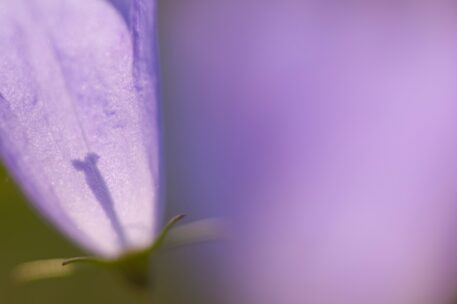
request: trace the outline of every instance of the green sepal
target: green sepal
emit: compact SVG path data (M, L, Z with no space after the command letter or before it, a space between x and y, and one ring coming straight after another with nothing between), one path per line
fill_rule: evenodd
M48 279L57 278L61 278L69 276L74 274L77 269L76 265L70 265L67 267L62 267L62 263L66 260L64 259L49 259L45 260L42 260L26 262L19 265L15 267L12 273L12 278L15 283L19 284Z
M156 238L152 245L145 249L128 252L116 259L104 259L96 257L78 257L66 259L52 259L27 262L17 266L13 271L13 278L15 282L22 283L52 278L58 278L72 275L84 265L91 265L117 271L131 284L137 288L144 289L148 287L150 283L150 260L158 249L162 247L167 236L174 225L182 219L185 215L179 215L172 218L165 226L161 232Z
M158 251L190 244L207 241L217 240L225 235L225 230L220 220L209 219L193 222L176 227L175 226L185 215L179 215L172 218L165 226L152 244L147 248L140 250L128 252L116 259L106 259L95 257L78 257L67 259L54 259L29 262L17 266L13 273L13 277L15 281L21 283L53 278L59 278L69 276L85 268L93 266L109 270L113 270L121 275L130 285L140 289L148 289L151 285L151 262Z
M177 215L170 220L165 226L161 232L156 238L152 245L145 249L128 252L116 259L112 260L107 260L94 257L78 257L65 260L62 262L62 266L69 266L81 263L105 267L116 270L131 284L137 288L144 289L150 285L150 261L156 251L162 247L166 238L170 231L175 225L179 221L184 218L184 215Z

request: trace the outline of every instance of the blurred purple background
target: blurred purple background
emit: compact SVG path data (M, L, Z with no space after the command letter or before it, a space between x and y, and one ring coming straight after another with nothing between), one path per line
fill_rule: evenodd
M167 0L160 5L160 31L169 197L172 207L169 213L184 212L195 218L216 217L225 219L230 228L230 241L223 245L207 245L195 253L201 262L186 266L201 274L180 279L183 284L201 280L201 293L213 291L212 303L315 304L352 303L395 304L448 303L455 286L455 246L457 222L457 87L457 5L451 1L395 1L193 0L189 1Z

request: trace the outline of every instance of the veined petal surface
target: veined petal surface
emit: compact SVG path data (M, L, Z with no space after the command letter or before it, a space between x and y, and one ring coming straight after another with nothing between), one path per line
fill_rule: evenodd
M104 1L56 0L1 0L0 5L0 153L5 163L40 211L68 235L88 250L106 257L114 257L126 251L147 246L153 239L156 223L158 169L155 115L146 116L157 105L152 93L147 100L139 98L134 79L134 56L131 34L125 21L111 5Z

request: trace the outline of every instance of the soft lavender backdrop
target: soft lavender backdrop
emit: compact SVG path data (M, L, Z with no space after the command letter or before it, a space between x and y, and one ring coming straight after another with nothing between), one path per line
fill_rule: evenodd
M215 250L213 255L230 280L221 288L236 288L220 295L230 303L297 304L369 303L380 304L447 303L455 287L455 251L457 220L457 88L457 7L452 1L358 1L238 0L224 1L202 0L182 1L171 0L161 2L161 38L167 117L167 148L170 199L192 215L225 217L232 225L232 240L227 251Z

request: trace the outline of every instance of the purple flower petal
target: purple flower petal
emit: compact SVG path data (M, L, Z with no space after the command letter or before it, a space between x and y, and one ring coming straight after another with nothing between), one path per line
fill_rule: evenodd
M144 76L133 67L142 64L142 58L134 58L134 49L130 32L125 22L112 6L102 1L56 0L24 1L10 0L0 2L0 153L9 169L26 191L38 209L63 231L88 250L107 257L116 256L127 250L145 247L151 243L157 226L158 178L158 155L155 113L156 100L153 82L149 81L155 70L150 66L149 74ZM133 74L142 77L141 84L148 96L136 90L139 86Z

